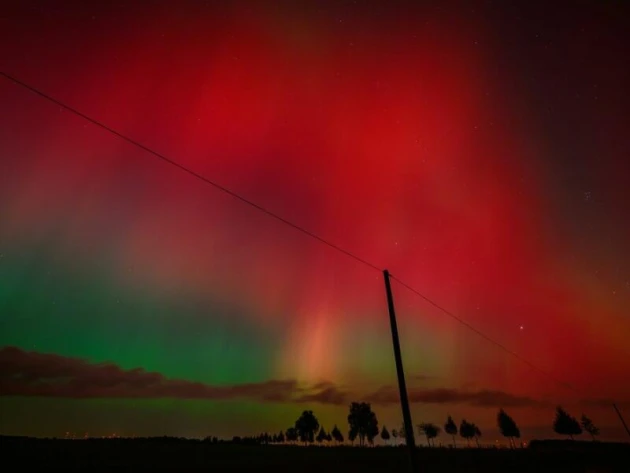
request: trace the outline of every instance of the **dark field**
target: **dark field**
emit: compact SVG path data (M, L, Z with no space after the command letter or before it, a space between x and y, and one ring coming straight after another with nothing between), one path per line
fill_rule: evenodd
M186 471L265 472L345 472L409 472L407 450L401 447L360 448L356 447L317 447L241 445L226 443L211 444L197 441L169 439L57 440L0 437L0 450L3 471L127 471L131 472L160 471L181 472ZM573 472L630 472L630 445L583 442L541 442L528 449L474 449L418 448L417 453L419 471L444 472Z

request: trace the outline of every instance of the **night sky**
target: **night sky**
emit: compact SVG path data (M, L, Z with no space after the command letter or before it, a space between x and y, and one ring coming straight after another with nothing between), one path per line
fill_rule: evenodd
M504 406L520 425L525 438L552 435L553 408L560 403L575 415L590 414L606 438L620 437L622 430L607 400L614 400L630 418L630 98L630 2L553 2L555 7L517 6L517 2L156 2L65 2L23 1L0 12L0 69L400 278L453 313L548 373L550 378L497 348L395 281L393 285L414 421L443 424L447 414L476 422L494 442L496 409ZM402 424L382 274L273 219L0 76L0 433L26 435L132 435L231 436L286 429L305 408L313 409L325 427L344 426L350 400L368 400L389 429Z

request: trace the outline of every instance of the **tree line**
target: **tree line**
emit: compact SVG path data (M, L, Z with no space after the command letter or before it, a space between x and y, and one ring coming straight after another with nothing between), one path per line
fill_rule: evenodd
M558 405L552 427L557 434L569 436L572 440L577 435L587 432L594 441L600 433L599 429L590 418L583 414L579 421ZM463 419L458 427L453 418L449 415L444 426L444 432L452 437L452 444L455 448L457 434L467 441L467 446L474 439L478 448L482 433L479 427L475 424ZM517 440L521 437L520 429L512 417L506 413L504 409L500 409L497 415L497 423L501 435L508 439L510 446L514 449ZM432 423L422 423L417 426L420 434L426 436L428 446L434 446L434 440L441 431L440 427ZM399 436L404 438L404 425L399 432L393 432L394 437Z
M322 445L329 444L342 445L345 440L344 435L336 424L329 432L320 423L312 410L304 410L292 427L275 434L265 433L251 437L234 437L233 441L238 443L271 444L275 443L312 445L316 443ZM352 402L349 407L347 439L353 444L358 441L359 446L372 445L378 435L387 444L392 438L395 443L398 438L405 440L405 425L390 432L385 425L379 429L378 420L369 403L361 402ZM450 414L442 428L436 424L424 422L417 426L419 434L427 438L427 446L435 446L435 440L442 431L451 437L453 448L457 446L457 435L466 440L467 446L474 440L478 448L482 432L476 424L462 419L458 426ZM553 424L553 430L560 435L566 435L573 439L584 432L589 433L594 441L599 434L599 430L590 418L583 414L580 421L558 406ZM515 421L504 409L499 409L497 416L497 425L502 436L508 439L510 446L514 449L521 436L520 429Z

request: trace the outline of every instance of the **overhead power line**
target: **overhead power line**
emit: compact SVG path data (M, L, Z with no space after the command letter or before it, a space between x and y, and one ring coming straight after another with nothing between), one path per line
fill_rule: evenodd
M200 180L281 222L289 226L368 267L377 271L382 272L381 268L374 264L300 226L235 192L183 165L171 159L95 119L81 112L57 99L1 70L0 75L18 85L78 116L104 130L137 147ZM485 334L464 320L449 311L403 281L391 274L391 278L435 307L445 314L451 317L484 339L557 383L577 392L575 388L569 384L558 379L548 372L540 368Z
M396 281L404 287L420 297L428 303L466 327L484 339L535 370L556 382L577 393L579 393L572 385L557 378L547 371L542 369L495 340L485 334L467 322L443 307L395 276L391 275L391 278Z
M56 99L36 88L0 70L0 75L47 100L65 109L99 127L131 144L172 165L200 180L256 209L281 222L336 250L377 271L382 271L379 267L365 260L345 249L323 238L299 225L292 222L260 205L204 176L185 166L167 157L95 119Z

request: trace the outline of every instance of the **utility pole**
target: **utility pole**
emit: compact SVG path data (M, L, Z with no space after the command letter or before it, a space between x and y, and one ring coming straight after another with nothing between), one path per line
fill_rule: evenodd
M406 386L400 346L393 298L390 281L390 276L388 270L384 270L383 272L388 305L393 345L396 367L400 396L405 432L406 442L409 452L411 469L414 473L418 471L416 467L416 455L414 431L412 422Z
M625 429L629 436L630 436L630 430L624 420L621 413L617 407L613 402L613 406L623 425Z

